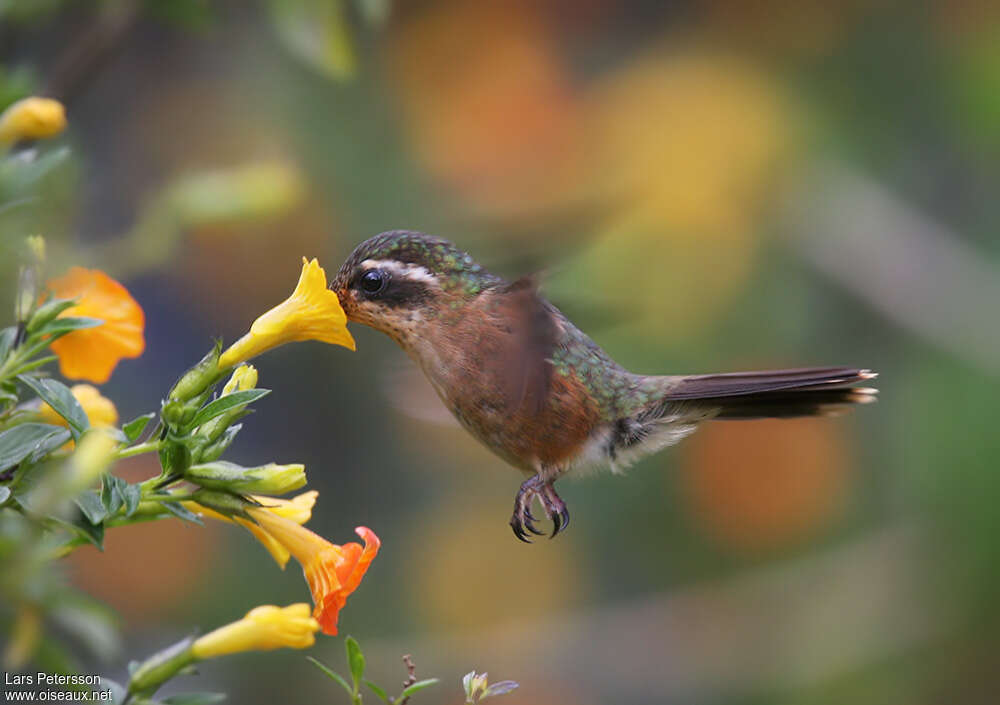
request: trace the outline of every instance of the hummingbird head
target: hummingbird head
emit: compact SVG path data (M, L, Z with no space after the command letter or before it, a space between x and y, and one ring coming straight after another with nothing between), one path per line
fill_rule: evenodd
M349 320L366 324L389 335L405 346L419 325L437 317L442 310L455 308L479 295L484 290L503 281L492 275L449 241L413 231L389 231L373 237L358 245L342 266L330 287L336 292Z

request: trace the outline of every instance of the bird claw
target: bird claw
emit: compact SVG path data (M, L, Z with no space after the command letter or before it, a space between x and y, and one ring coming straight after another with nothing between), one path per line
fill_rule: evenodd
M540 536L545 534L535 526L536 519L531 512L530 505L534 498L538 497L547 517L553 522L553 529L549 538L553 538L568 526L570 517L566 506L550 483L545 482L537 475L522 484L515 501L515 509L510 521L510 525L515 536L520 540L526 543L532 543L527 532Z

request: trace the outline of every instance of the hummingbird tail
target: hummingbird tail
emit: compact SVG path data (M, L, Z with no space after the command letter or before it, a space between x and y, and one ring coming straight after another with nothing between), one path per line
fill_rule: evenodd
M860 385L875 378L877 374L867 369L839 367L826 367L704 375L675 378L676 383L666 395L666 401L686 401L718 408L716 419L727 420L770 418L786 418L836 414L855 404L876 402L877 389Z

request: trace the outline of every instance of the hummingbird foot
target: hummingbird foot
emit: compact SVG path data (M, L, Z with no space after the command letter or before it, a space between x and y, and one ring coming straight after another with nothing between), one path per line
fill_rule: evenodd
M516 537L523 542L532 543L527 532L537 535L545 535L535 527L536 518L531 514L531 503L537 497L544 510L546 515L553 523L553 529L550 539L554 537L569 525L569 514L566 505L556 492L551 480L544 480L541 475L535 475L522 484L515 500L514 512L510 521L510 525Z

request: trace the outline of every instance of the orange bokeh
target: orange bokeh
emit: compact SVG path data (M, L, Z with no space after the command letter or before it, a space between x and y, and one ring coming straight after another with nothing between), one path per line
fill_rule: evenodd
M64 312L60 316L91 317L104 321L100 326L74 331L53 342L50 347L58 357L62 375L70 379L87 379L96 383L106 383L120 359L138 357L144 351L144 312L125 287L100 270L73 267L63 276L49 281L47 285L57 299L77 299L76 304Z
M828 418L791 420L765 420L749 422L708 423L687 441L682 469L684 490L690 511L704 528L722 544L741 551L752 552L781 548L810 537L831 523L841 510L850 474L851 464L841 426Z

